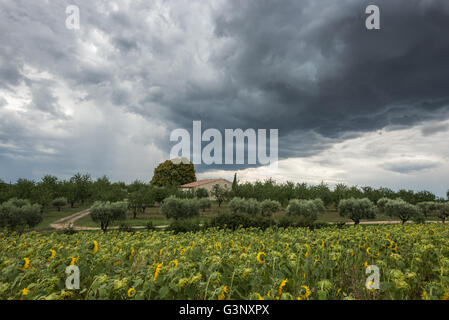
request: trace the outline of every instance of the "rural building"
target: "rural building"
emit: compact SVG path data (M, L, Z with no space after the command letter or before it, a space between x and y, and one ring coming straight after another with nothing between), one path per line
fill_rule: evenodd
M198 181L183 185L182 184L180 188L185 191L189 191L192 190L194 191L199 188L203 188L207 190L211 199L214 199L211 195L211 193L213 186L217 184L221 186L221 187L225 189L230 190L232 186L232 183L225 179L220 178L218 179L207 179Z

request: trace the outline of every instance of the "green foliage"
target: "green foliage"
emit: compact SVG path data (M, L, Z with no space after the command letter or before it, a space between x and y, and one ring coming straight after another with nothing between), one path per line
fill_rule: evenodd
M409 220L418 216L420 212L418 207L407 202L402 199L395 199L393 200L389 200L385 205L385 213L392 217L397 217L404 223Z
M208 198L209 196L209 195L208 191L204 188L198 188L195 192L195 197L200 198Z
M232 184L232 188L231 189L232 191L236 191L238 187L237 174L236 172L234 175L234 176Z
M417 206L424 217L428 217L433 216L440 218L442 220L443 224L449 216L449 203L447 202L443 202L428 201L424 202L421 202L417 204Z
M90 189L90 185L92 182L91 177L88 173L83 175L79 173L76 173L70 180L70 181L74 186L74 196L75 202L78 202L83 204L90 198L91 194Z
M58 209L58 211L61 211L61 208L67 205L68 203L66 198L64 197L61 197L57 198L52 201L52 205Z
M436 216L440 218L444 224L449 215L449 204L448 202L444 202L442 203L437 203L435 208Z
M104 202L96 201L90 210L90 216L94 222L100 223L100 227L103 232L106 232L108 227L112 222L116 221L125 220L126 218L127 206L126 202L113 202L115 203L108 202Z
M417 203L417 205L420 211L423 215L424 217L428 217L434 215L437 209L438 205L438 203L431 201L424 201L426 202L421 202Z
M11 198L12 198L13 191L13 187L12 185L5 182L1 179L0 180L0 204L1 204Z
M261 211L262 215L266 216L270 216L275 213L279 211L281 207L281 205L278 201L274 200L270 200L268 199L261 202Z
M235 197L231 199L228 204L229 210L233 213L244 213L246 209L245 203L245 199L239 197Z
M41 207L37 204L32 204L27 200L13 198L8 201L3 203L0 207L0 228L6 228L7 230L14 231L23 232L27 227L31 229L32 228L39 224L42 220Z
M203 213L206 209L210 209L211 207L212 201L207 198L202 198L198 200L199 202L199 208L203 210Z
M306 200L302 200L292 199L287 207L286 212L288 216L302 216L316 220L319 213L324 210L324 205L322 199Z
M89 184L90 193L93 200L97 201L110 202L114 202L123 201L126 196L127 192L126 184L122 182L111 183L107 176L102 176L104 177L99 178L94 182Z
M31 199L33 194L33 191L35 187L35 182L30 180L24 179L18 179L14 187L14 197L16 197L20 199Z
M150 187L143 185L138 189L132 192L128 196L128 207L132 210L133 214L133 218L136 219L138 212L144 213L147 207L150 207L154 205L154 198L155 196Z
M196 181L195 169L192 163L185 164L183 163L175 164L170 159L158 165L155 169L151 183L151 184L157 186L178 186Z
M379 211L379 213L385 213L385 207L386 203L391 199L384 197L383 197L379 199L376 204Z
M169 219L173 219L178 220L191 218L199 216L199 203L197 199L183 199L177 198L173 196L169 196L171 197L166 198L161 205L160 209L162 213Z
M338 206L338 211L340 216L349 218L349 219L353 220L355 224L359 224L361 219L375 219L375 211L373 203L367 198L357 199L351 198L349 199L342 199Z
M245 213L254 215L255 214L259 214L261 211L261 203L259 202L255 199L251 199L233 198L229 203L229 208L232 213Z

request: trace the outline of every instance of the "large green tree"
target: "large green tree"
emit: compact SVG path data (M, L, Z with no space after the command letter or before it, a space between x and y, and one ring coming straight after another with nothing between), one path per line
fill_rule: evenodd
M195 169L193 163L188 163L186 164L181 162L177 164L170 160L168 160L158 165L155 169L153 177L151 181L151 185L162 186L178 186L196 181Z

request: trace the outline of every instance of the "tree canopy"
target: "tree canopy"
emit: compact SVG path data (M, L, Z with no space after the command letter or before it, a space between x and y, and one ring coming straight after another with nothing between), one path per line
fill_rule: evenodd
M170 160L167 160L157 166L154 170L154 174L150 184L157 186L178 186L196 181L196 177L194 165L191 163L186 164L181 162L177 164Z

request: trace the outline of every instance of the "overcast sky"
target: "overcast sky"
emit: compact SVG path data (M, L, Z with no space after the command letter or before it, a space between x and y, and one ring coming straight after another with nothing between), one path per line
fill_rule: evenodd
M149 180L156 165L168 158L172 144L169 140L170 131L177 128L191 129L193 120L201 120L204 128L279 129L279 169L200 166L198 178L223 177L231 179L236 169L241 180L261 180L272 177L279 181L344 183L362 186L367 185L430 190L442 196L449 187L449 0L326 0L152 1L0 0L0 178L9 182L21 177L38 179L47 173L66 179L78 171L91 173L94 178L105 174L115 181ZM381 29L368 31L365 27L365 8L370 4L377 4L381 11ZM72 4L79 5L81 17L79 31L66 29L66 7Z

